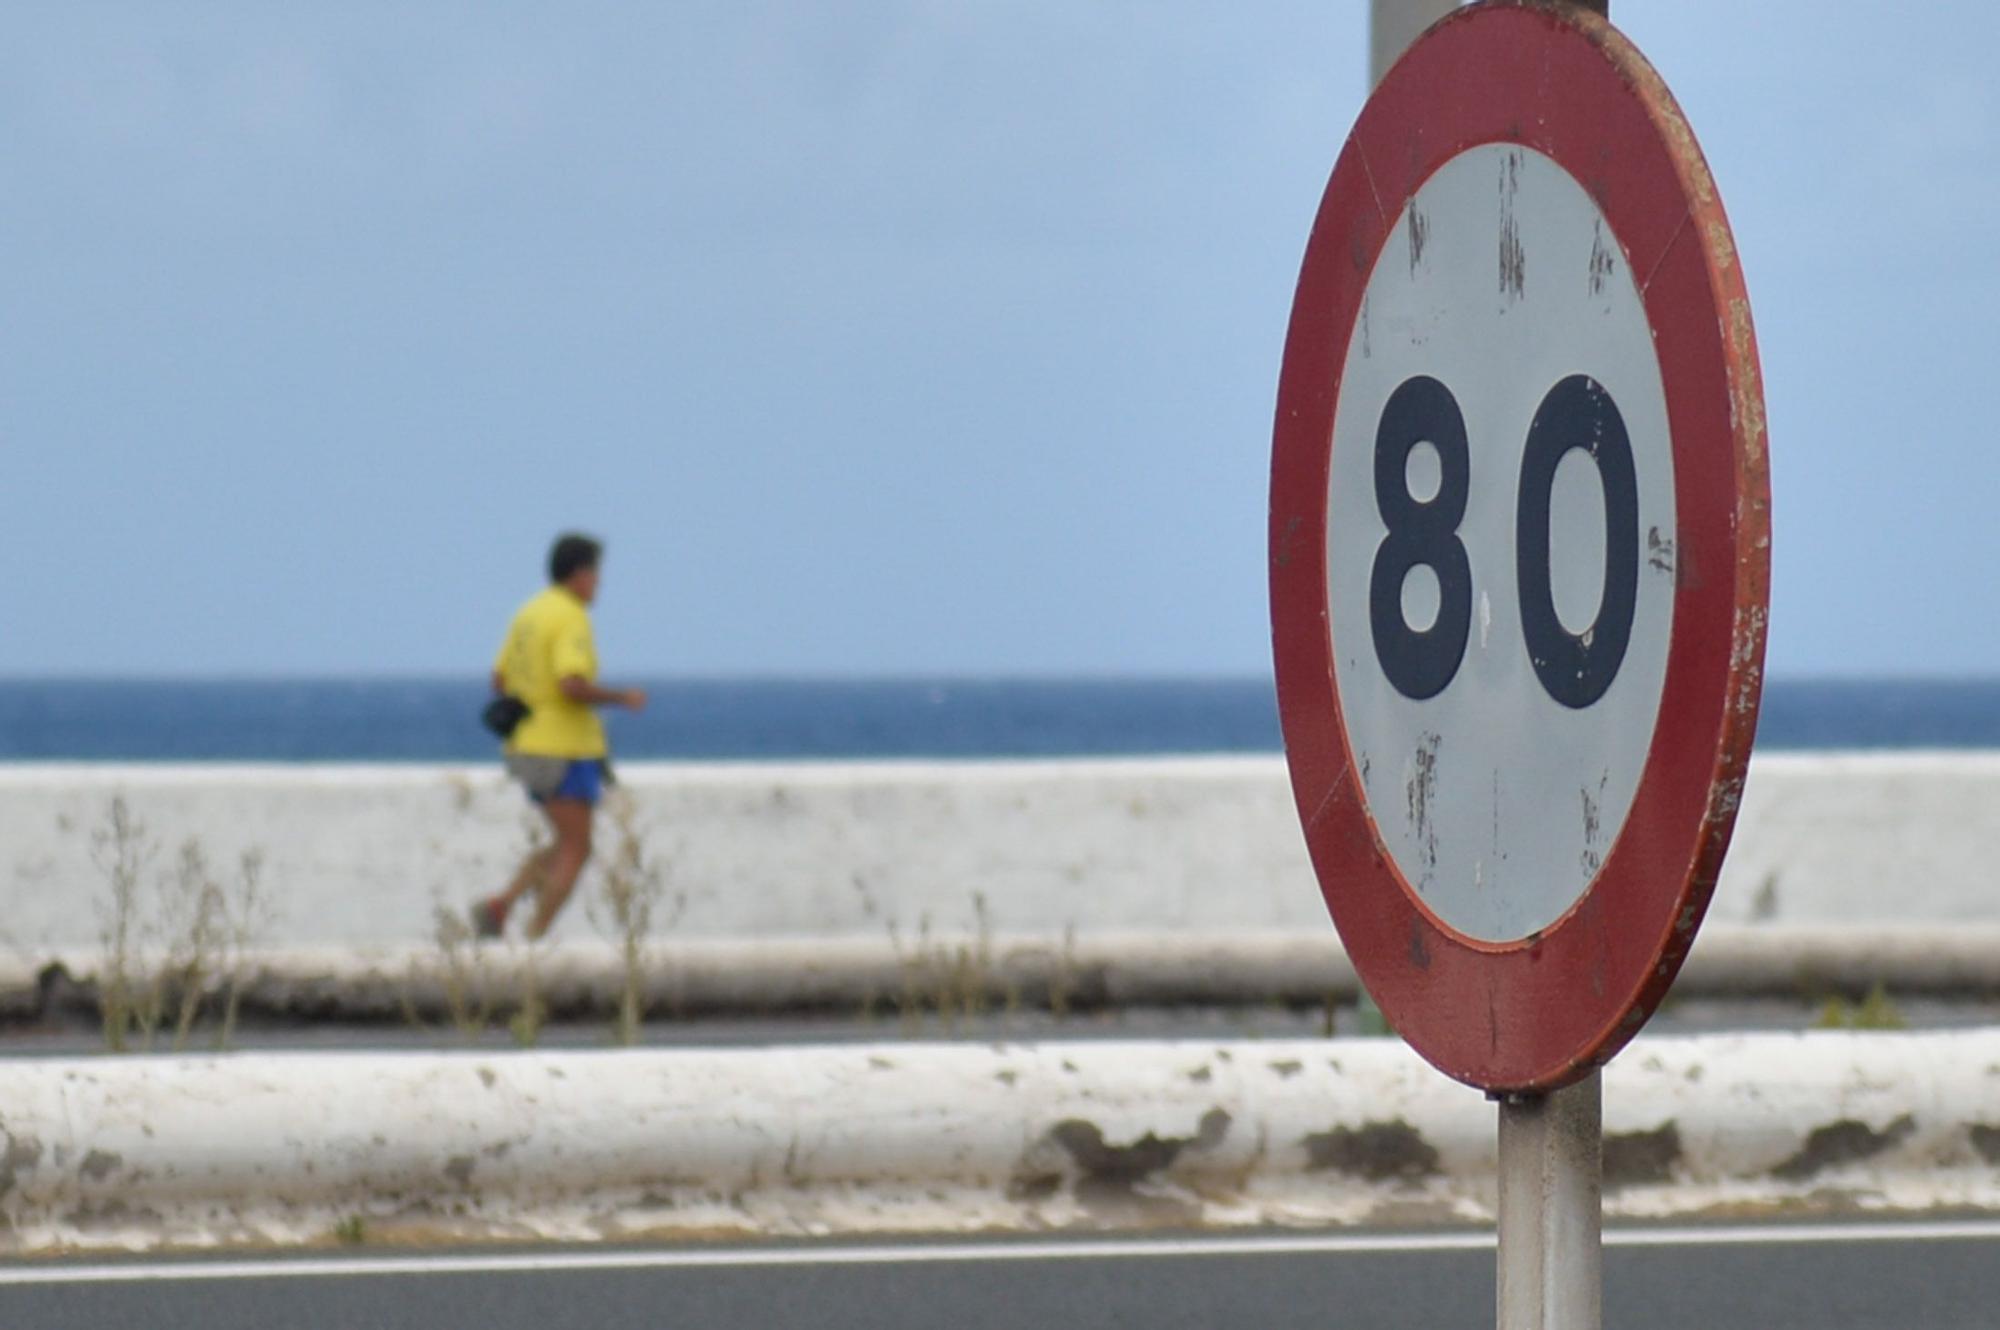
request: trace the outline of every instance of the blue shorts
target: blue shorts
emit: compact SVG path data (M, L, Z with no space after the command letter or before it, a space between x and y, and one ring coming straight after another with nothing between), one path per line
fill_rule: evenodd
M551 800L572 800L595 806L601 797L603 781L603 762L593 759L571 761L559 785L539 803Z

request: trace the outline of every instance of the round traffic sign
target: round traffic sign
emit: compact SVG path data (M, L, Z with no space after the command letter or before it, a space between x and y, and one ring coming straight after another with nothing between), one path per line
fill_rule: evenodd
M1762 397L1748 303L1722 206L1686 122L1653 69L1605 20L1573 6L1488 2L1454 13L1418 41L1372 95L1341 153L1308 242L1285 351L1274 440L1269 557L1278 692L1294 792L1326 903L1360 974L1396 1029L1448 1075L1497 1092L1556 1088L1612 1056L1656 1007L1690 945L1727 845L1755 727L1768 596L1769 517Z

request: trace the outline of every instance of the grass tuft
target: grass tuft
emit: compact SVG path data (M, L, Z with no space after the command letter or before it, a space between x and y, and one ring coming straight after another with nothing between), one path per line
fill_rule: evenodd
M1857 1004L1838 994L1827 997L1811 1028L1883 1031L1904 1030L1909 1028L1909 1023L1887 991L1884 983L1878 980Z
M670 862L649 843L650 829L641 819L636 801L627 791L617 788L607 802L615 838L604 866L601 896L589 899L585 909L595 925L619 946L619 989L612 1027L612 1040L623 1047L639 1043L646 1014L646 983L650 942L657 926L672 927L686 911L687 897L684 891L667 898Z
M108 895L98 901L102 955L97 981L97 1000L105 1047L113 1053L153 1049L164 1032L174 1052L187 1049L202 1018L220 1006L215 1047L226 1047L236 1028L247 956L269 926L271 912L263 888L263 852L254 848L241 856L234 893L217 876L199 837L183 841L169 870L155 873L159 847L121 794L109 802L103 823L92 831L92 857L107 882Z

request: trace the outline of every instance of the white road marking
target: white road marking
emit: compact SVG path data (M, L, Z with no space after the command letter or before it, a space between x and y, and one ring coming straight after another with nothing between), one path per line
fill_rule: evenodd
M495 1273L551 1273L689 1268L873 1265L1129 1259L1185 1259L1217 1256L1382 1254L1493 1249L1496 1238L1490 1230L1407 1234L1345 1234L1253 1237L958 1243L870 1246L800 1246L583 1252L543 1250L513 1253L211 1261L189 1260L0 1266L0 1286L134 1282L154 1280L201 1281ZM2000 1241L2000 1221L1608 1228L1603 1236L1606 1247L1723 1246L1930 1241Z

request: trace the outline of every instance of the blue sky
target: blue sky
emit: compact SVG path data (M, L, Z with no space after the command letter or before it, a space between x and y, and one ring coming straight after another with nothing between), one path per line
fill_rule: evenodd
M1293 281L1316 199L1365 91L1365 5L1353 0L981 4L743 0L657 4L16 4L0 9L0 670L0 674L381 674L479 671L556 530L578 524L610 540L599 642L615 673L1261 673L1268 669L1262 521L1273 392ZM1613 12L1676 88L1721 180L1751 282L1766 370L1775 464L1774 674L2000 674L1989 543L2000 458L1990 439L2000 220L2000 10L1966 0L1890 23L1881 6L1619 0Z

